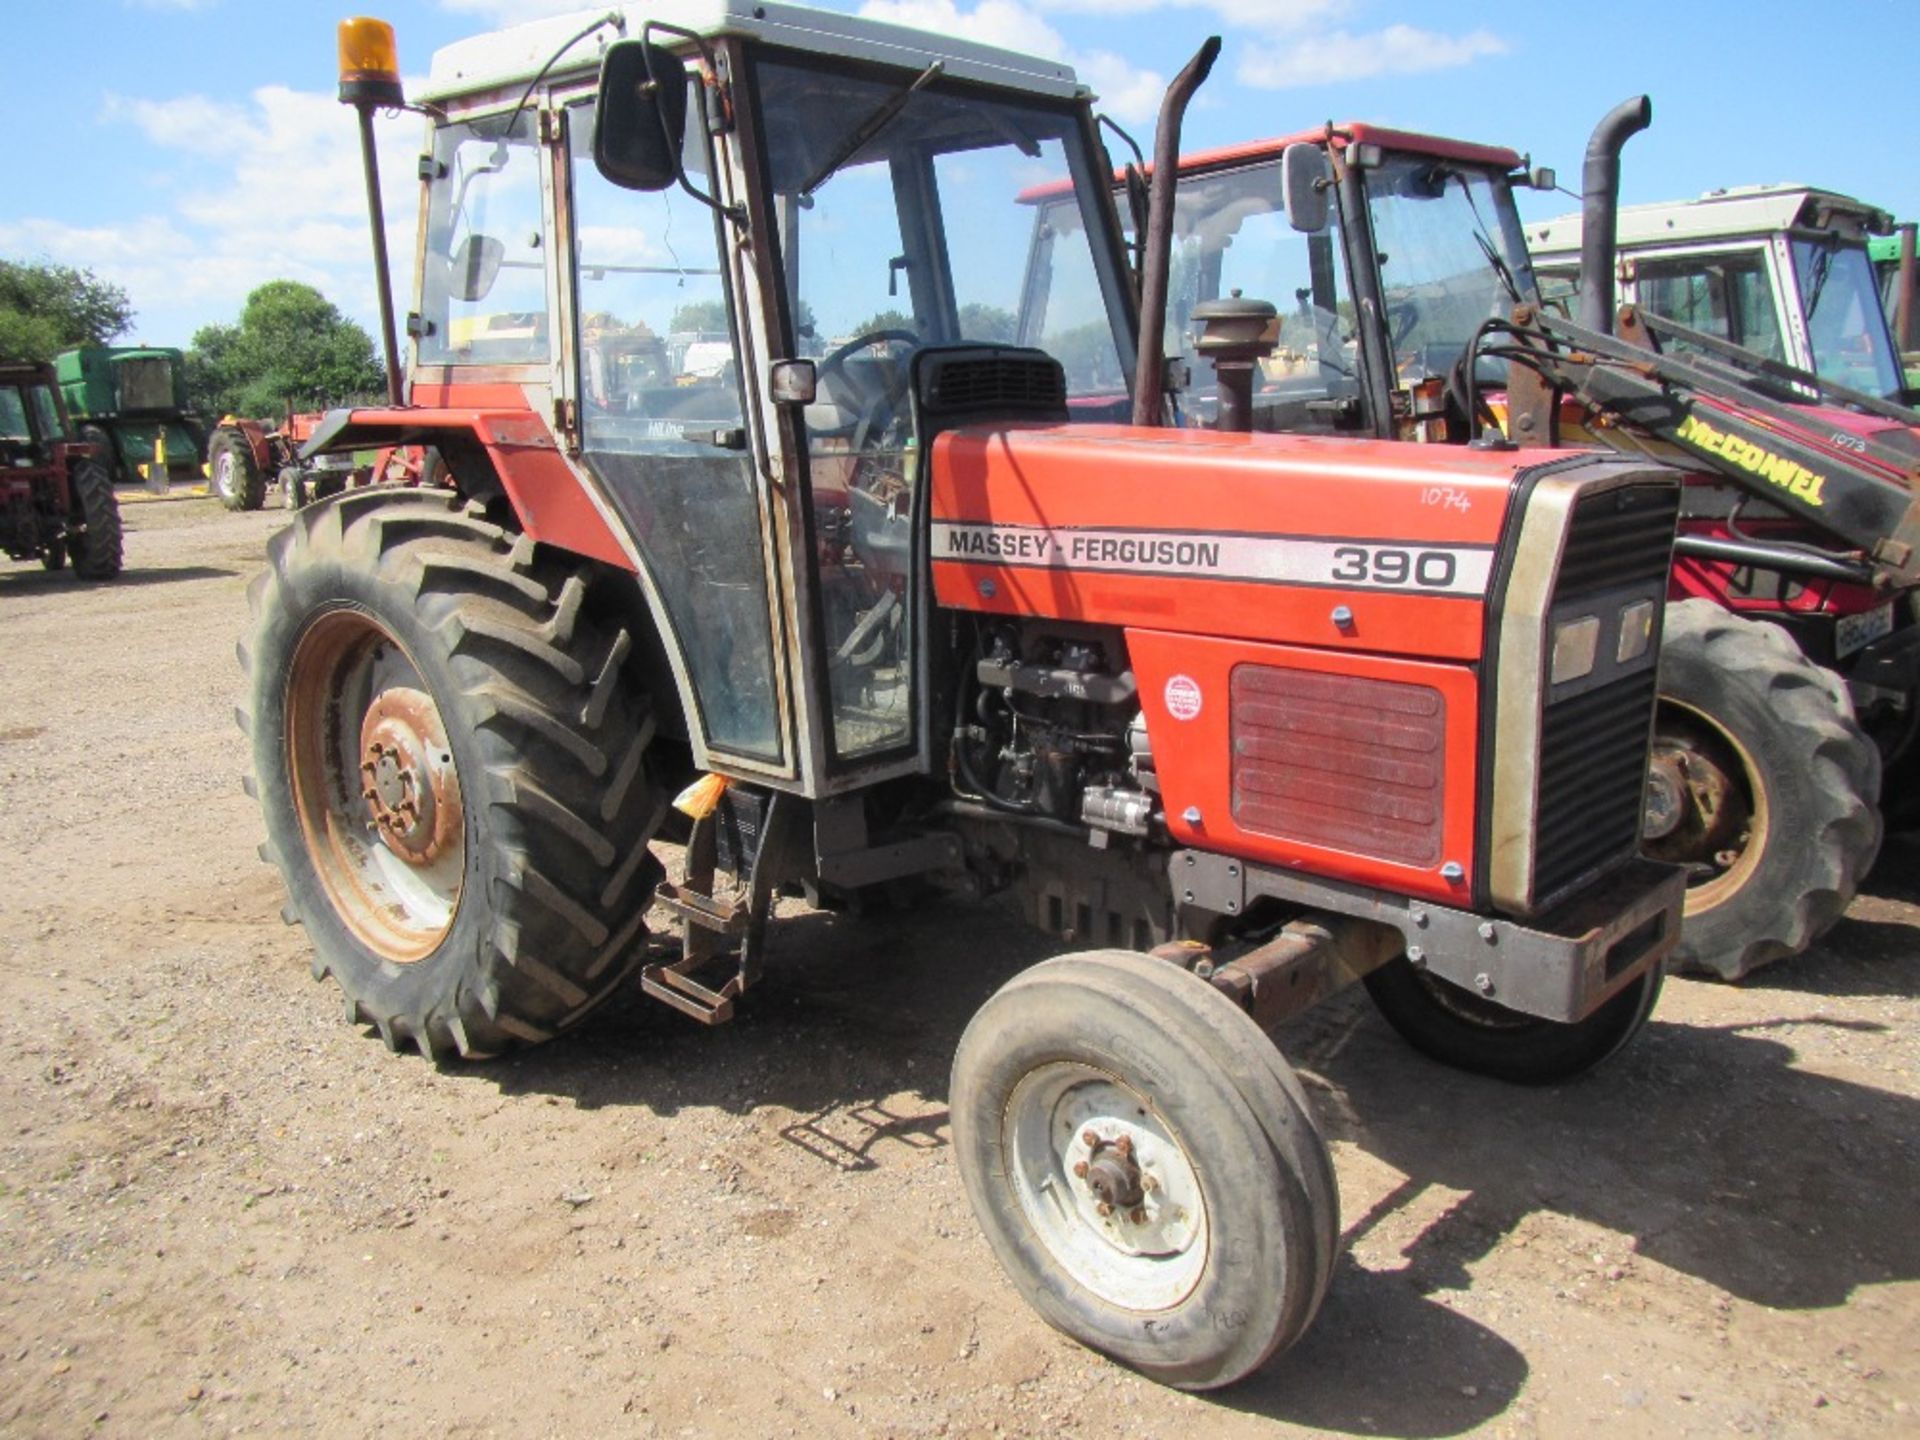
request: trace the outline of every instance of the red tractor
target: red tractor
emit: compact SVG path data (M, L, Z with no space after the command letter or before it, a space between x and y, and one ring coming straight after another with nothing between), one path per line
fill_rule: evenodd
M1731 978L1804 949L1841 916L1879 848L1882 761L1892 804L1911 792L1920 714L1920 630L1913 613L1920 535L1912 488L1920 453L1920 415L1634 310L1612 331L1610 242L1620 145L1651 116L1643 97L1603 120L1588 154L1588 274L1601 278L1576 325L1540 301L1514 199L1516 187L1554 183L1506 149L1353 122L1194 155L1182 161L1167 323L1196 382L1180 401L1188 423L1206 423L1219 404L1193 320L1237 293L1265 298L1265 352L1253 358L1249 422L1259 431L1368 437L1482 449L1508 442L1594 446L1663 459L1689 471L1667 597L1660 704L1646 818L1647 852L1687 868L1691 888L1677 964ZM1042 233L1067 201L1043 187L1030 193Z
M289 410L282 423L273 429L258 421L226 415L208 438L208 475L212 492L230 511L259 510L271 489L289 511L355 486L375 483L420 484L425 460L418 448L384 448L370 465L359 464L354 454L329 452L308 456L303 450L327 416L325 412L295 413Z
M1159 334L1180 115L1219 48L1212 40L1169 90L1137 291L1088 94L1063 65L854 17L769 3L537 22L441 50L428 80L423 223L403 395L327 418L310 452L430 444L447 466L439 487L357 489L305 507L271 543L244 655L254 794L316 969L388 1044L451 1063L557 1037L628 982L702 1022L752 1002L784 888L830 903L909 878L971 896L1002 891L1075 950L1012 979L966 1028L951 1076L953 1146L973 1209L1012 1283L1059 1329L1170 1384L1203 1389L1242 1377L1306 1329L1332 1277L1340 1232L1333 1170L1298 1083L1265 1030L1356 979L1415 1046L1447 1063L1517 1081L1555 1081L1596 1066L1644 1025L1679 928L1682 874L1638 855L1663 596L1680 490L1667 468L1607 455L1433 448L1170 427ZM362 118L403 103L389 28L347 21L342 92ZM1021 194L1036 170L1074 176L1073 205L1030 266ZM615 384L595 384L585 328L665 338ZM693 822L682 876L668 883L650 847L679 789ZM674 933L649 940L656 904Z
M58 571L71 561L76 574L85 579L111 579L122 566L122 536L119 509L102 446L73 440L53 368L43 364L0 361L0 549L16 561L38 559L46 570Z

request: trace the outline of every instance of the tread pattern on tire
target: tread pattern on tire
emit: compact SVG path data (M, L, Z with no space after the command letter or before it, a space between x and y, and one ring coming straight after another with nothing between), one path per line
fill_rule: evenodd
M208 444L207 451L209 474L217 472L219 457L224 453L232 454L234 487L230 493L221 491L216 482L213 486L214 494L231 512L260 510L264 502L266 489L266 476L256 462L250 445L243 434L229 428L215 430Z
M111 479L104 466L93 460L87 460L75 467L70 476L74 499L86 527L78 553L73 556L75 574L84 579L109 579L119 574L123 561L123 537L121 515Z
M357 966L316 956L316 973L341 983L350 1013L375 1026L391 1047L411 1041L424 1055L476 1058L551 1038L578 1021L623 982L644 957L645 919L660 868L647 846L667 803L646 773L643 749L653 722L622 685L595 710L587 677L618 672L607 660L632 648L624 626L605 629L585 616L586 579L567 558L484 520L481 509L446 492L361 490L309 505L269 545L270 570L248 592L255 618L279 602L292 565L338 566L376 573L402 595L441 644L445 665L457 678L459 695L438 697L446 724L470 726L482 773L461 772L471 846L480 849L478 877L493 917L458 985L424 1008L386 1015ZM320 939L307 906L327 903L319 887L291 883L294 916ZM242 646L242 662L257 693L254 651ZM271 857L288 874L289 856Z
M1744 908L1740 937L1731 944L1703 948L1685 926L1669 968L1737 979L1764 965L1802 953L1839 920L1877 856L1883 832L1878 807L1880 768L1879 751L1854 721L1851 701L1839 676L1813 663L1782 627L1730 613L1710 600L1692 599L1667 606L1662 656L1674 653L1676 646L1693 648L1714 672L1736 679L1764 701L1778 729L1794 733L1793 751L1810 776L1808 795L1817 809L1801 832L1781 837L1799 856L1799 873L1793 886L1760 886ZM1667 670L1663 669L1662 694L1667 692Z

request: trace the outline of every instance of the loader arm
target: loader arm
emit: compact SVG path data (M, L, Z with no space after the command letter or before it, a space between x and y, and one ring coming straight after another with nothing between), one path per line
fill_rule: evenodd
M1908 586L1920 581L1920 414L1748 352L1632 306L1621 309L1620 339L1524 305L1479 353L1516 362L1511 400L1515 430L1537 437L1555 427L1561 396L1570 397L1595 419L1590 432L1616 448L1636 451L1647 440L1674 447L1692 466L1725 479L1864 554L1877 584ZM1662 342L1686 344L1693 352L1662 350Z

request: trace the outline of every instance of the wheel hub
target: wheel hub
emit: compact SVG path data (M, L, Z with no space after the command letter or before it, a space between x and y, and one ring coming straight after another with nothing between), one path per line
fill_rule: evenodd
M460 837L463 814L456 773L436 708L428 695L416 689L395 688L382 691L367 709L361 726L360 772L371 828L388 849L413 866L431 865Z
M1676 753L1662 748L1652 755L1648 773L1643 820L1643 838L1650 840L1662 839L1672 834L1681 823L1687 801L1687 791L1680 758Z
M1109 1142L1090 1129L1081 1137L1089 1150L1089 1159L1075 1163L1075 1174L1095 1197L1102 1216L1117 1210L1130 1212L1141 1205L1145 1197L1144 1175L1134 1156L1131 1137L1123 1134Z

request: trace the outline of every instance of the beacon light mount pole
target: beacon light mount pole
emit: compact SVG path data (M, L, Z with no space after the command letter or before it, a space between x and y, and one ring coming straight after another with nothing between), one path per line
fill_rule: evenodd
M376 110L405 108L406 103L400 78L394 29L388 22L367 17L343 19L338 26L339 101L357 108L380 313L389 402L396 406L403 404L401 373L373 121Z

